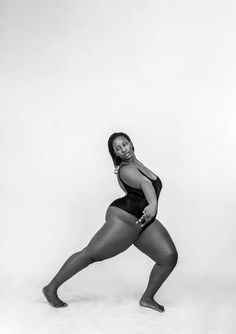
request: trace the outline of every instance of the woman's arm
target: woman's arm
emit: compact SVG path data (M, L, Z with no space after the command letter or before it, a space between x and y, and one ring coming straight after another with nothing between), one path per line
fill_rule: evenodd
M157 199L155 191L153 186L150 180L146 178L146 180L143 180L141 183L141 187L143 191L147 201L149 204L157 207Z
M153 186L150 180L138 171L135 166L131 166L125 165L120 171L120 176L123 181L132 187L140 189L142 189L144 193L146 199L148 203L157 206L157 200L155 191Z
M126 183L132 187L138 188L143 190L146 200L150 204L144 208L143 213L143 214L136 223L141 223L142 228L146 224L150 223L148 222L155 217L157 213L157 199L155 191L153 186L150 180L142 174L133 166L125 166L120 170L121 177L124 181Z

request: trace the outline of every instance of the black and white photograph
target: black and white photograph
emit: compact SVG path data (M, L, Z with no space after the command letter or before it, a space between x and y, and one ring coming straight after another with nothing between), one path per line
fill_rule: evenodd
M0 133L1 171L0 186L0 333L8 334L236 334L236 238L236 2L232 0L189 1L185 0L40 0L0 0Z

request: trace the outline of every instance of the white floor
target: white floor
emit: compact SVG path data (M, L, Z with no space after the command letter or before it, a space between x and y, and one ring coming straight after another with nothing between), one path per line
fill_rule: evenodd
M1 286L0 333L5 334L76 334L158 334L191 334L195 333L200 334L204 333L209 334L236 334L236 293L235 285L224 282L216 282L213 278L195 281L172 279L171 283L163 285L156 296L156 300L165 306L166 311L162 313L138 306L138 301L142 292L141 288L136 285L113 282L109 280L97 280L92 277L88 281L88 277L84 277L64 285L58 291L59 296L70 305L66 308L56 309L48 304L41 293L41 288L46 282L42 280L27 279L19 283L8 282Z

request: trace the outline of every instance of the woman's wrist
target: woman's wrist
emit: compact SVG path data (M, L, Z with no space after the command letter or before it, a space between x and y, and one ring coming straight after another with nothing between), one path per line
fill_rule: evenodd
M156 201L154 202L149 203L149 205L153 207L153 208L157 208L157 202Z

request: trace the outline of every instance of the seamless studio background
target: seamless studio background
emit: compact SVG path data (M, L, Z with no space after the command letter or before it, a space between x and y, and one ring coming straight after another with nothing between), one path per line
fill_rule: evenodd
M235 17L236 7L234 1L153 1L97 1L11 0L0 2L1 38L0 66L1 72L0 122L1 128L1 192L0 196L1 212L1 307L2 321L0 327L3 333L76 333L79 329L83 334L120 333L156 333L159 329L163 333L234 333L235 291L235 168L236 74ZM91 265L63 285L59 294L70 306L66 309L58 311L47 305L41 293L41 287L49 282L70 255L83 248L102 225L108 205L116 198L124 195L117 182L106 144L111 133L125 131L133 141L137 158L157 174L163 182L157 217L168 230L180 254L177 266L158 292L156 300L165 305L166 314L138 308L138 300L146 286L153 262L133 246L117 257Z

